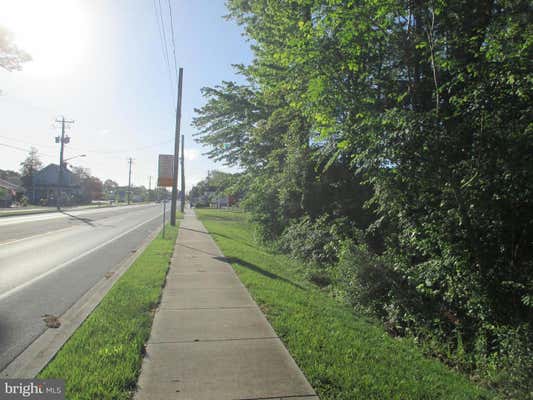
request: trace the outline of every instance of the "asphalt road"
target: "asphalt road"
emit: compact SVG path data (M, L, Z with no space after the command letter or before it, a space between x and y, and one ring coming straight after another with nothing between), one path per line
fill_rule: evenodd
M40 335L47 328L41 318L43 314L61 315L107 273L139 247L153 231L160 228L162 223L162 207L159 203L146 205L43 214L0 218L0 371Z

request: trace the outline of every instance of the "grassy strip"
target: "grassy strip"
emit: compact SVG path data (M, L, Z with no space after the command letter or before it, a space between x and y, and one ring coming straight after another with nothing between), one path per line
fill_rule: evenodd
M153 311L158 303L179 228L167 226L165 239L161 239L161 234L151 243L128 270L115 284L98 306L39 375L40 378L56 378L65 379L67 399L129 399L136 386L140 371L145 343L149 338L153 317Z
M451 370L436 360L425 358L416 344L409 340L391 338L378 323L354 314L350 308L342 305L305 279L305 268L302 264L260 246L253 239L253 227L247 223L242 213L207 210L196 210L198 215L232 264L243 282L257 301L322 400L387 399L491 399L491 394L473 384L463 376Z

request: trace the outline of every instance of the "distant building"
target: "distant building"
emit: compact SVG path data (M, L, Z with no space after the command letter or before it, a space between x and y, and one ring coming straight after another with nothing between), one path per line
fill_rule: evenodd
M229 206L229 197L224 195L214 195L210 203L210 207L213 208L224 208Z
M146 201L148 198L148 191L143 186L137 187L131 186L130 202L138 203ZM114 196L113 200L117 202L128 202L128 194L130 190L129 186L118 186L114 192Z
M29 190L28 195L30 202L34 204L51 205L56 205L56 193L58 188L59 166L55 164L49 164L49 165L33 174L32 186ZM61 187L62 205L76 204L81 195L79 178L66 167L63 167L63 177Z
M11 207L12 203L20 196L25 192L24 188L18 185L16 185L4 179L0 179L0 207Z

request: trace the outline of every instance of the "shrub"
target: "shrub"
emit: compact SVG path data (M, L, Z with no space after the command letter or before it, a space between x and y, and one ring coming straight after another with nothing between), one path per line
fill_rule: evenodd
M29 199L25 196L22 196L20 200L20 205L23 207L27 207L29 203Z
M345 220L341 219L332 220L326 213L313 221L308 215L290 224L284 231L281 237L278 241L278 248L282 251L290 254L294 257L309 262L325 265L332 265L338 261L341 244L350 229Z

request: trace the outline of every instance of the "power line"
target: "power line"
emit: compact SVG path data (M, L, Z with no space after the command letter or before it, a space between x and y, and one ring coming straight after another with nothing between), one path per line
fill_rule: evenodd
M174 34L174 26L173 22L172 9L171 5L170 0L167 0L169 8L170 19L170 23L172 39L172 46L173 52L174 64L175 68L174 69L176 76L176 82L178 82L177 70L178 70L177 64L176 53L175 43Z
M168 52L168 45L166 37L166 31L164 21L161 10L161 4L160 0L153 0L154 9L156 14L156 22L158 26L159 37L162 50L162 56L166 62L169 80L172 88L174 83L172 77ZM157 5L157 4L159 4L159 9Z
M31 150L32 149L24 148L7 144L3 143L0 143L0 146L2 146L26 152L30 152ZM41 155L43 155L49 157L55 157L55 156L48 154L40 152L38 153Z
M125 153L129 153L138 151L143 150L154 147L170 143L172 142L172 139L171 139L166 140L166 141L154 144L138 147L133 149L115 150L108 151L94 150L83 150L87 153L92 153L104 155L108 155Z
M7 139L7 140L25 144L35 147L43 147L54 148L55 150L55 146L39 144L34 144L34 143L18 139L15 138L2 135L0 135L1 138Z

